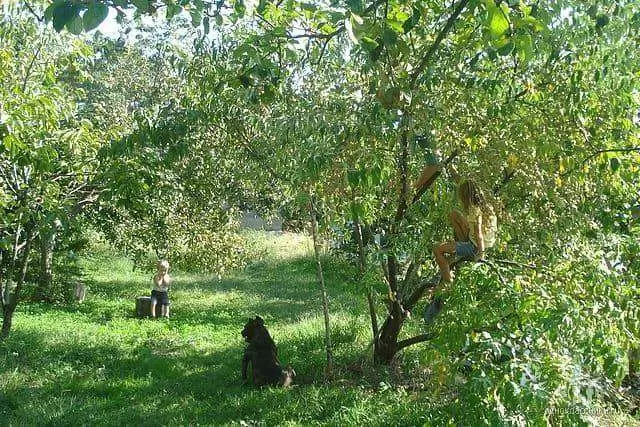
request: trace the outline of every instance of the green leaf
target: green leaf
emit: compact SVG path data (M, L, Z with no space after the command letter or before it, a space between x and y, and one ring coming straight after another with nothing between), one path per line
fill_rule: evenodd
M357 34L357 28L358 24L357 19L353 17L358 15L350 14L345 20L345 28L349 37L354 44L359 43L359 38Z
M68 31L75 35L78 35L82 33L84 29L83 22L83 18L78 15L76 15L66 23L66 27Z
M149 0L133 0L131 1L138 10L138 11L142 12L146 12L149 8Z
M364 7L363 2L362 0L347 0L346 2L349 9L350 10L354 12L360 13L360 12L364 11Z
M365 51L370 52L374 51L379 45L376 41L370 38L371 37L364 36L360 41L360 43Z
M631 20L631 27L637 30L640 29L640 12L636 12L633 16Z
M106 4L100 3L92 3L82 17L83 25L85 31L90 31L94 29L100 25L104 21L108 15L108 8Z
M610 20L608 16L603 14L601 14L597 16L596 23L596 29L601 29L608 24Z
M490 35L495 38L502 36L509 28L508 12L508 8L506 6L502 7L498 7L493 0L487 3L488 13L487 26L489 29Z
M533 57L533 42L532 37L528 34L520 34L515 39L515 46L519 57L522 61L526 62Z
M356 187L359 185L360 179L360 174L358 170L351 170L347 171L347 180L348 184L352 187Z
M65 1L60 3L52 10L52 14L53 26L56 31L60 32L65 26L65 25L75 17L77 12L77 8L69 1Z
M244 16L244 15L246 11L246 5L245 5L243 0L236 0L234 4L234 12L240 17Z
M529 27L536 32L542 31L546 29L547 29L546 25L539 20L532 16L526 16L521 20L521 24L522 23Z
M403 31L403 21L400 21L396 19L387 19L386 23L387 25L387 29L391 29L397 33L402 33Z
M618 157L612 157L610 160L610 166L612 171L615 172L619 169L621 163Z
M383 37L383 41L386 46L390 46L394 45L397 41L398 39L398 35L396 32L389 28L385 28L385 29L382 36Z
M313 12L317 11L318 9L317 5L313 3L308 2L304 2L300 4L301 9ZM264 0L260 0L262 1Z
M208 34L210 31L210 23L208 15L203 18L203 24L204 34Z
M202 19L202 14L199 10L195 9L190 9L190 13L192 21L192 25L195 27L199 26L201 24L203 17Z
M268 0L260 0L256 8L256 12L257 11L259 15L262 15L265 11L268 4ZM303 8L304 10L304 6L303 4Z
M182 9L183 8L179 5L175 4L169 4L167 5L166 16L166 20L170 20L175 16L181 13Z
M53 21L52 20L54 11L63 4L69 2L65 0L56 0L47 7L44 12L44 17L47 22Z
M402 28L403 28L403 32L406 34L412 30L419 22L421 17L421 14L420 9L414 6L413 9L413 13L411 17L405 21L404 22Z

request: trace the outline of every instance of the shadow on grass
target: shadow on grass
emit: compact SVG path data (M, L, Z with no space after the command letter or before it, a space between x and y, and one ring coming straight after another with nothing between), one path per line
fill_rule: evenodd
M149 294L151 285L139 277L127 280L116 277L105 280L86 280L90 290L88 300L81 304L54 307L38 304L24 304L19 308L35 326L15 329L7 342L0 345L0 365L6 367L5 375L1 372L0 414L11 423L23 425L76 425L237 424L241 419L251 424L255 421L271 425L287 423L343 423L343 412L351 415L350 423L380 424L381 420L366 418L384 410L374 403L367 409L362 403L370 400L370 389L322 383L325 364L324 334L314 318L321 317L320 292L316 283L315 261L309 256L289 259L257 262L223 280L176 274L172 292L172 318L169 322L133 319L136 296ZM247 318L258 314L265 318L277 344L282 364L292 363L297 371L296 386L290 390L271 388L260 389L241 385L240 370L243 347L240 332ZM334 324L331 336L339 363L340 354L349 355L361 329L354 317L366 312L364 297L352 283L353 268L327 258L324 265L331 313L348 312L342 324ZM82 328L95 328L101 333L96 338ZM76 332L63 330L75 326L80 329Z
M257 261L221 280L191 275L176 275L173 288L170 292L172 320L191 325L212 325L223 326L245 321L247 317L259 315L285 322L291 322L310 314L317 314L321 311L320 292L316 277L315 260L309 256L273 261ZM151 278L145 284L138 276L128 280L117 279L99 280L87 279L88 295L87 300L81 304L55 306L32 304L26 309L44 312L58 311L82 315L93 322L100 323L117 318L135 318L135 298L149 295L151 290ZM326 283L331 306L330 310L360 313L364 305L364 298L353 283L353 269L344 263L327 258L324 262Z
M336 388L322 392L314 385L297 386L290 390L274 388L259 388L241 385L240 364L243 348L239 345L229 345L223 349L202 353L181 346L177 348L161 343L136 346L127 351L115 344L83 346L79 343L72 344L58 343L53 345L38 334L17 331L3 347L17 356L12 360L6 360L8 370L32 375L33 380L27 384L8 384L0 397L4 419L22 425L75 425L79 423L96 425L207 424L228 424L245 420L260 420L271 425L288 420L302 422L330 420L335 414L335 402L338 397L341 405L356 405L359 392ZM317 370L322 361L312 357L296 367L302 381L308 383L318 380L319 373L307 370ZM319 344L299 338L295 344L302 348L313 348Z

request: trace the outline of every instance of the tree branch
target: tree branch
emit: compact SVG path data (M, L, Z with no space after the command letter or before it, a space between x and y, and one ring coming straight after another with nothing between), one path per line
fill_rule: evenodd
M445 37L449 32L457 19L469 2L469 0L461 0L455 8L452 14L449 18L424 56L413 73L410 75L410 87L414 87L418 77L425 69L431 58L437 50Z
M514 261L498 259L493 259L494 263L512 266L534 270L538 270L540 268L539 267L533 264L525 264ZM485 263L489 263L485 260L484 260L479 261Z
M598 150L589 155L581 161L581 166L584 166L587 162L601 154L605 153L616 152L626 153L633 152L640 152L640 147L625 147L621 148L607 149ZM579 168L575 167L566 172L559 175L562 177L567 176Z
M240 143L246 153L252 158L259 163L269 172L272 177L281 181L286 181L283 176L273 169L264 158L254 151L251 146L251 142L246 134L243 132L238 131L237 133L241 138ZM228 135L231 135L231 132L226 128L212 122L207 124L208 125L224 132Z
M430 279L423 282L404 302L404 307L409 310L413 310L412 309L422 297L427 290L433 288L437 287L441 280L440 273L437 273ZM462 259L457 259L449 265L451 269L455 268L465 260Z
M408 206L407 202L408 192L408 159L409 155L408 148L408 129L406 125L400 136L401 141L401 152L398 161L398 167L400 171L400 176L401 186L398 204L394 222L393 233L395 233L397 227L403 218L406 212Z
M44 43L44 36L40 41L40 42L29 64L26 69L22 85L21 86L21 92L24 93L26 89L29 77L35 61L39 55Z
M424 281L417 289L413 291L409 298L404 301L404 307L411 311L415 305L422 297L427 290L437 287L441 280L439 272L433 277L429 280Z
M397 352L409 346L419 343L428 341L436 337L438 335L435 333L427 333L425 334L418 335L411 338L400 341L397 345Z
M515 169L509 171L508 168L504 168L503 171L503 176L501 180L495 184L492 190L494 196L498 196L499 192L503 188L512 180L516 173Z
M417 189L413 199L412 204L417 202L419 199L440 175L442 170L437 170L439 171L434 172L430 179L423 183L421 187ZM441 164L442 168L446 167L459 153L456 148Z
M35 17L41 24L44 20L44 17L41 16L36 13L34 9L30 4L28 1L24 1L24 3L27 8L31 14L35 16Z

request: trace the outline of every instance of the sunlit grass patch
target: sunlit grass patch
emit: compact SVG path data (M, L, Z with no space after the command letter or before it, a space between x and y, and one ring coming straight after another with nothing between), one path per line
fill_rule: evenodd
M355 268L342 260L323 258L329 305L334 371L330 377L326 372L325 326L315 265L307 237L269 234L252 236L254 244L269 247L244 269L219 277L181 271L172 272L175 280L171 292L171 319L139 319L135 317L135 297L150 294L152 270L134 270L131 261L106 249L83 259L89 291L85 303L53 306L39 303L20 303L11 336L0 347L0 424L17 425L266 425L439 425L463 419L458 411L460 394L454 378L461 373L452 370L452 356L439 351L436 342L448 339L443 331L436 340L404 349L390 366L373 366L371 326L363 289L356 279ZM278 356L283 364L292 364L297 373L294 387L288 390L241 385L240 368L245 343L240 334L246 320L260 314L278 347ZM469 297L460 284L450 286L446 306L433 330L464 326L447 324L454 297ZM403 338L425 332L420 313L426 302L421 303L403 328ZM489 311L493 308L485 304L477 306Z

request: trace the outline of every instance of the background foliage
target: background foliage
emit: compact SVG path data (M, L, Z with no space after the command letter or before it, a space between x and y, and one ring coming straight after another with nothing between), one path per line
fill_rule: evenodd
M640 230L638 95L640 8L636 1L605 2L460 0L449 4L432 1L315 2L91 1L58 1L2 5L0 68L0 210L0 281L3 299L3 332L6 337L21 291L44 300L66 291L53 285L51 257L70 259L87 241L86 228L97 229L111 243L144 266L150 256L169 257L179 269L224 275L255 257L254 247L237 233L237 210L251 208L266 215L278 212L304 225L316 210L325 236L342 236L354 247L352 231L360 224L366 232L365 246L346 257L354 267L343 265L339 253L326 263L337 263L350 292L370 298L373 318L383 322L372 341L376 361L410 371L393 379L397 399L412 401L401 389L405 378L417 378L437 401L447 402L437 417L454 417L457 409L485 423L589 422L588 409L602 405L628 409L629 354L638 344L638 234ZM462 266L456 283L444 290L445 310L431 327L416 324L427 298L420 300L436 268L429 255L433 244L448 237L447 213L456 203L455 187L447 172L418 199L414 187L425 165L453 154L459 171L480 181L501 219L499 240L486 263ZM91 32L112 10L123 27L118 39ZM412 337L429 343L407 348L402 344ZM430 378L419 377L420 366L430 371Z

